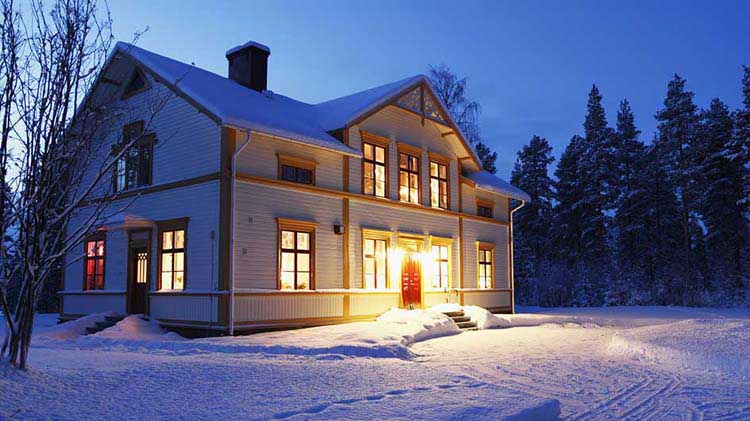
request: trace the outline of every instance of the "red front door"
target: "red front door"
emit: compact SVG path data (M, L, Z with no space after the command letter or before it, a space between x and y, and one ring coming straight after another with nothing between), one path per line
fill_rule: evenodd
M421 268L419 259L417 255L413 253L404 253L402 260L402 267L401 271L402 281L402 294L404 306L418 306L421 302L421 280L420 278Z

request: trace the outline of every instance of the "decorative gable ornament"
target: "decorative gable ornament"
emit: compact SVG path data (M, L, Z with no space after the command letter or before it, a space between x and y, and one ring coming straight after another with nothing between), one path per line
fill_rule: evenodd
M139 69L135 69L123 91L122 98L124 99L130 97L148 89L149 85L145 77Z
M423 84L420 85L399 98L395 101L395 105L416 113L425 118L444 124L448 124L448 119L441 111L437 103L437 101L429 91L425 89Z

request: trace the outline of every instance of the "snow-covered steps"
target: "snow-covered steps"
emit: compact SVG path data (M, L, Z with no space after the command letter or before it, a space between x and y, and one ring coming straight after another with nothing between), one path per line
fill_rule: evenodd
M460 329L465 330L477 330L477 323L471 320L471 317L466 315L462 309L458 311L452 311L442 312L444 314L452 319Z
M101 331L112 327L124 319L124 316L118 315L113 315L109 316L105 316L104 320L96 322L94 326L86 327L86 331L90 334L95 334Z

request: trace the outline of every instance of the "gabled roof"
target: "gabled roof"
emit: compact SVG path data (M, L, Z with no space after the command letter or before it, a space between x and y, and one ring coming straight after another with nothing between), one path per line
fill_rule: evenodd
M491 173L486 171L481 171L465 175L465 177L475 183L477 188L489 191L527 202L531 201L529 195L523 191Z

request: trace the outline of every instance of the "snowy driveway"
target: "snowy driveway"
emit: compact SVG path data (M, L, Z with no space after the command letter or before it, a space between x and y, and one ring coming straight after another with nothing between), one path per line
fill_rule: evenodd
M411 357L346 356L336 352L293 355L277 348L265 353L262 348L241 348L241 352L209 341L162 343L150 341L46 341L33 346L30 373L22 373L0 366L0 417L90 419L115 418L346 419L502 419L508 415L552 415L558 401L563 419L750 419L750 379L743 365L750 357L750 314L746 311L698 311L683 309L634 309L561 310L513 318L513 324L537 326L482 330L440 337L410 344ZM310 331L299 331L283 335L307 335ZM536 407L537 414L522 411Z

